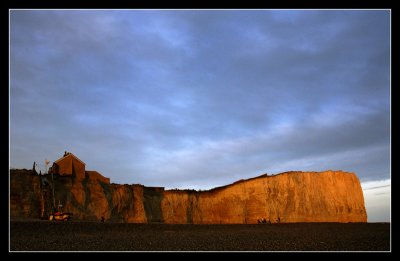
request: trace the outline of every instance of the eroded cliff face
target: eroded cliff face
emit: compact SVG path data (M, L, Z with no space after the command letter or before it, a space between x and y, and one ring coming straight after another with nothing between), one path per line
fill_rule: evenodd
M341 171L309 172L288 172L272 176L265 175L246 180L242 180L226 186L200 192L192 190L166 190L162 188L146 187L142 185L127 185L109 184L109 180L105 178L98 173L90 171L83 176L62 177L54 174L55 202L63 204L63 210L74 214L73 219L82 220L98 220L102 217L109 221L142 223L153 222L177 223L214 224L249 223L257 223L258 218L265 218L273 223L280 222L367 222L367 217L361 185L355 174ZM52 201L52 185L51 176L47 177L48 185L43 185L43 177L28 170L10 170L10 210L11 218L40 218L42 209ZM43 188L47 191L43 198Z
M358 178L352 173L329 171L319 173L315 172L290 172L272 176L263 176L248 180L240 181L228 186L200 193L185 193L169 191L165 192L162 204L165 223L181 223L186 215L186 223L257 223L258 218L264 218L273 222L366 222L367 218L362 190Z

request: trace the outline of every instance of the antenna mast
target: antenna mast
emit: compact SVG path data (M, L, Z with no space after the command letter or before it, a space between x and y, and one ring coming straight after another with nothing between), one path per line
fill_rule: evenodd
M55 198L54 185L54 181L53 172L51 173L52 175L52 188L53 204L53 211L55 208ZM49 160L45 159L45 173L48 174L48 165L50 162Z

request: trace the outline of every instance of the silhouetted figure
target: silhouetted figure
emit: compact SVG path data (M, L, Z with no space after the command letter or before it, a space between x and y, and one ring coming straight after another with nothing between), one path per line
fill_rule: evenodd
M105 217L103 215L101 218L101 222L105 222Z
M33 167L33 172L37 173L35 168L36 164L36 162L34 160Z

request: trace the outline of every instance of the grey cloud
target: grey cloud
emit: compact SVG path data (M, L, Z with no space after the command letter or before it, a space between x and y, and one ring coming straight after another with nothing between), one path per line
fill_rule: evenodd
M359 173L362 180L387 178L389 174L389 71L390 67L389 17L387 13L376 11L330 11L288 12L276 15L276 11L267 10L197 11L167 10L150 11L101 10L97 11L11 11L10 99L11 129L11 165L29 167L32 160L31 151L38 150L37 159L56 156L67 149L116 182L172 186L198 184L204 186L220 185L267 171L290 170L296 166L321 170L326 167L341 168Z

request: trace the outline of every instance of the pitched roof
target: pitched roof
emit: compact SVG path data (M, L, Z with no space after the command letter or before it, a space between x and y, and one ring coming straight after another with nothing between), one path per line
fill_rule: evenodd
M73 154L72 153L68 153L68 154L59 159L54 162L55 163L56 163L63 160L64 159L70 156L71 156L80 162L84 165L86 165L86 164Z

